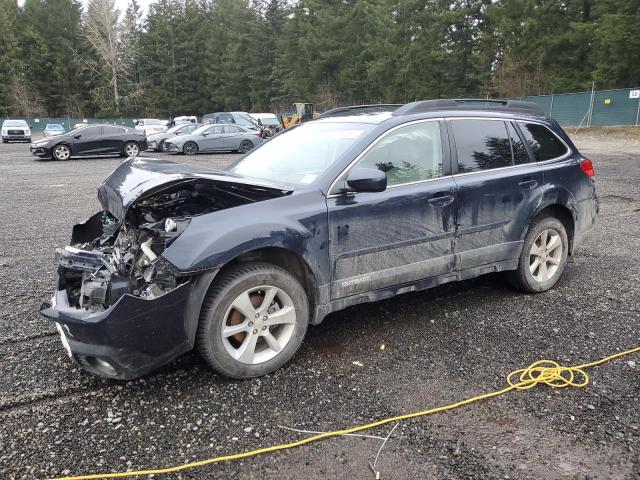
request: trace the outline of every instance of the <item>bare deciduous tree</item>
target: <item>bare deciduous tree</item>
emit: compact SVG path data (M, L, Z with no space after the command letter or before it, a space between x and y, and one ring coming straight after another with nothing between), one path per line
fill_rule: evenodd
M131 104L141 96L143 92L141 84L135 80L134 67L139 54L139 50L136 37L128 34L126 23L120 21L120 12L115 5L115 0L90 0L84 22L84 36L96 56L85 56L77 55L78 60L84 69L92 73L99 84L93 90L96 102L114 113L121 113L124 107Z

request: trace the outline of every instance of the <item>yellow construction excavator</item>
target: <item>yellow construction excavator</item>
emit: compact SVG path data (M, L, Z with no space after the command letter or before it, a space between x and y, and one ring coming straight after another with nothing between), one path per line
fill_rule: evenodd
M297 124L305 122L317 117L319 115L314 112L314 104L310 103L294 103L294 113L288 114L282 114L281 119L283 125L285 129Z

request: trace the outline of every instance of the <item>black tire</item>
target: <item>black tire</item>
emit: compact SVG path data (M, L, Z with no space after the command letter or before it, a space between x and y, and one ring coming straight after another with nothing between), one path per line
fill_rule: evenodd
M126 157L137 156L140 152L140 146L135 142L126 142L124 145L122 150L120 154L121 157ZM129 154L128 151L129 149L138 151L134 154Z
M308 300L304 289L298 280L283 268L267 263L253 263L238 266L224 273L216 280L206 295L201 312L197 334L197 347L201 355L214 370L228 377L242 379L257 377L270 373L281 367L293 357L299 348L305 336L309 319ZM232 326L228 322L235 311L232 307L233 302L243 293L262 286L274 287L287 295L295 312L295 320L289 324L270 327L266 327L271 333L275 329L294 325L286 344L274 357L260 363L249 364L233 358L228 350L237 336L227 336L225 341L222 332L223 326ZM256 323L253 334L265 329ZM278 308L279 293L272 305ZM267 347L267 353L271 353L264 339L261 347ZM243 323L250 320L248 316L239 315L244 318ZM257 352L259 343L254 343ZM254 327L249 323L249 330Z
M2 139L2 143L5 144L9 143L8 142L8 140L4 139Z
M244 140L240 143L239 147L238 152L243 154L248 152L249 151L254 148L254 144L249 140Z
M520 256L517 270L508 272L506 276L507 280L514 288L527 293L542 293L554 287L561 277L566 266L569 246L567 233L564 224L557 218L550 216L536 218L531 224L525 237L522 251ZM541 235L546 231L558 234L562 249L559 254L543 247L544 253L549 258L554 256L548 253L556 253L553 261L558 263L548 264L557 267L553 273L545 280L537 280L531 270L537 256L532 254L532 248L535 242L537 251ZM539 268L534 270L541 279L546 277L539 273Z
M162 152L165 140L161 140L159 144L157 146L155 150L157 152Z
M66 161L71 159L71 150L69 146L63 144L59 144L55 146L51 149L53 159L59 161Z
M193 155L197 153L199 149L197 144L194 142L186 142L183 146L183 153L186 155Z

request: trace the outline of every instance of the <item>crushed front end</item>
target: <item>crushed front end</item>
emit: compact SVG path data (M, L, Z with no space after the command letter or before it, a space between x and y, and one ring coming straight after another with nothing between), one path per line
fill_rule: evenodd
M267 198L264 188L258 188L254 194L251 186L229 184L227 179L218 179L192 173L177 173L180 166L140 159L125 161L100 187L97 194L104 209L73 229L70 245L56 250L57 271L53 298L41 306L40 313L56 323L64 346L70 357L88 371L111 378L128 379L140 376L193 348L200 306L210 282L217 270L214 266L203 271L179 271L164 258L163 254L188 227L193 217Z

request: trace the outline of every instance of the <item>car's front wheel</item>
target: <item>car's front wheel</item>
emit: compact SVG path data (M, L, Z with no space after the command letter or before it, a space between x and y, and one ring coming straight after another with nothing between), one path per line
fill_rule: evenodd
M281 367L292 358L300 346L306 333L309 317L308 300L304 289L298 280L287 271L275 265L264 263L239 265L223 274L215 282L206 296L201 313L197 336L197 344L200 353L213 369L226 376L234 378L251 378L267 374Z
M198 145L194 142L188 142L184 144L183 149L183 153L186 155L193 155L197 153L198 151Z
M562 222L554 217L542 217L532 222L525 237L523 249L520 255L518 269L508 273L507 279L515 288L528 293L540 293L551 289L559 280L566 266L568 254L568 238L566 229Z
M55 160L61 161L65 161L71 159L71 152L70 148L66 145L61 144L53 147L52 155Z

